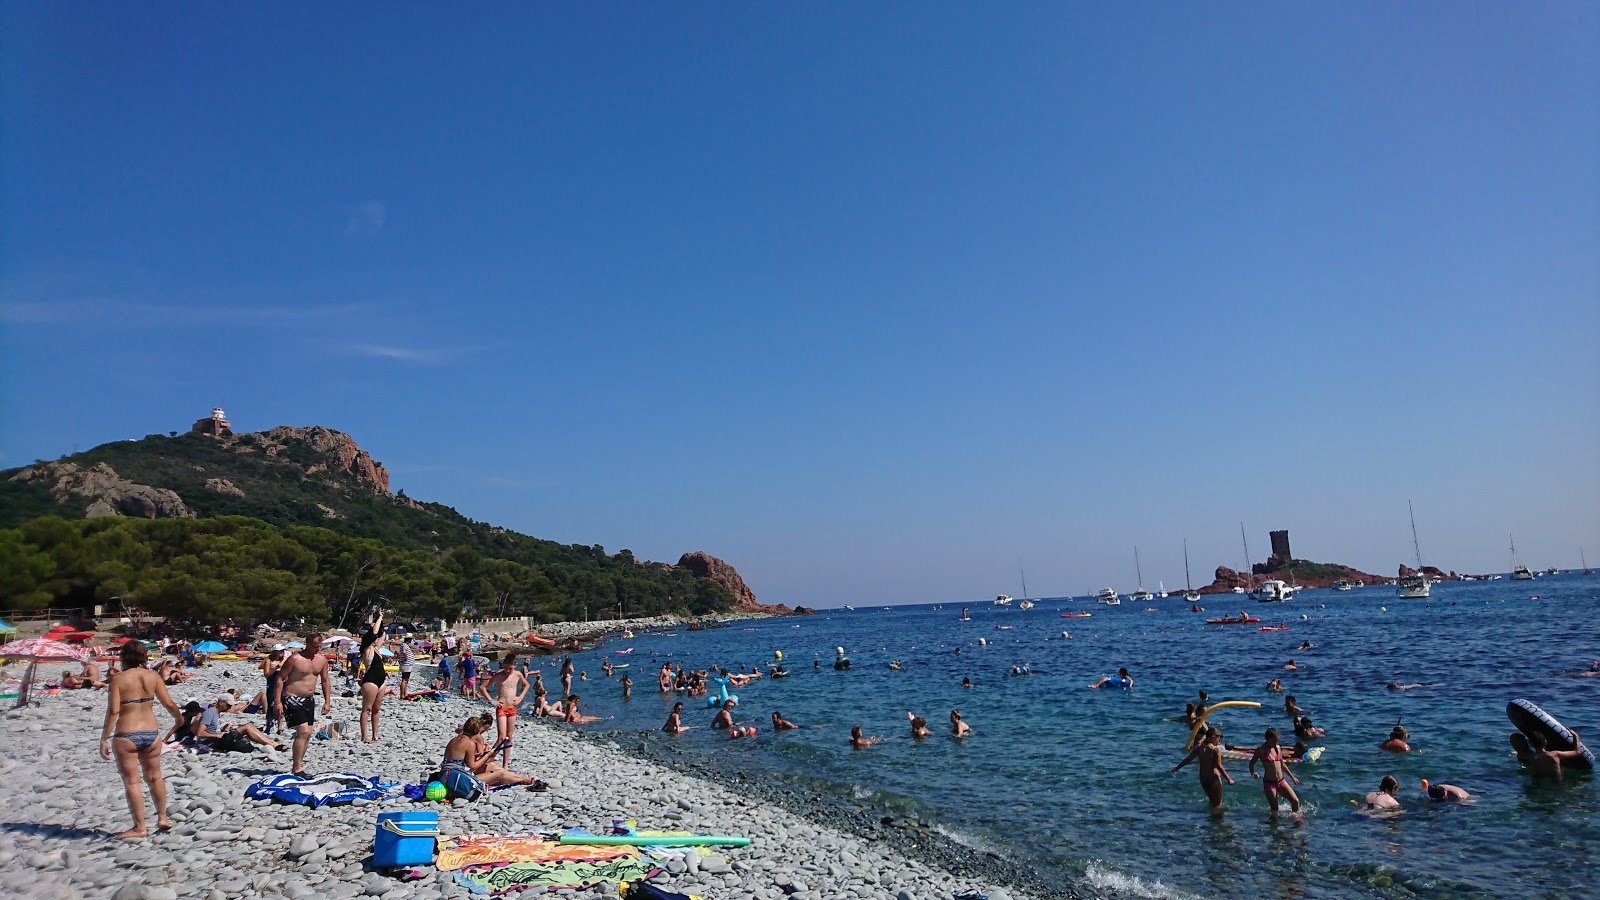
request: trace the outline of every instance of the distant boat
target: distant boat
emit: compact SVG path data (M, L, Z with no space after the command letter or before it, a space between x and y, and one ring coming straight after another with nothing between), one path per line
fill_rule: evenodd
M1527 567L1519 562L1514 541L1514 535L1509 536L1511 557L1513 565L1510 577L1514 580L1532 580L1535 576Z
M1199 600L1200 596L1192 587L1192 583L1190 575L1189 559L1187 551L1187 543L1185 537L1184 542L1184 552L1186 581L1185 600L1193 604Z
M1285 602L1293 599L1296 590L1281 580L1275 579L1267 579L1250 594L1257 602Z
M850 605L845 605L840 608L845 611L854 611L856 608Z
M1410 501L1408 501L1408 506L1413 534L1414 555L1417 570L1414 575L1402 576L1397 581L1397 598L1402 599L1426 599L1430 596L1431 586L1426 576L1422 571L1422 561L1415 523L1414 514Z
M1130 601L1136 603L1148 603L1152 601L1154 597L1151 593L1144 589L1142 585L1142 573L1137 546L1135 546L1136 573L1139 586L1137 590L1129 596Z
M1019 609L1025 610L1034 608L1034 603L1030 600L1022 600L1017 603Z
M1013 599L1010 595L1000 595L993 601L994 605L1001 606L1008 606L1012 604Z
M1587 575L1592 575L1593 573L1592 569L1587 565L1586 558L1582 547L1580 547L1580 558L1582 565L1582 574Z
M1120 605L1121 601L1116 591L1110 587L1104 587L1098 591L1098 598L1101 603L1114 606Z
M1546 569L1545 572L1546 575L1554 575L1559 574L1559 569L1553 566Z
M1340 579L1334 583L1333 588L1339 591L1348 591L1355 587L1353 583L1344 579Z
M1164 582L1158 580L1158 590L1156 596L1159 598L1167 598L1169 595L1164 586Z

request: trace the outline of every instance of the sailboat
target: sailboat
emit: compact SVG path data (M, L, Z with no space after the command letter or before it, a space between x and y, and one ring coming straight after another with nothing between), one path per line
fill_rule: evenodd
M1244 594L1249 593L1254 590L1253 568L1249 559L1248 544L1244 526L1241 521L1241 536L1245 557L1245 567L1244 571L1247 581L1245 586L1234 585L1233 593Z
M1527 567L1519 562L1514 541L1514 535L1509 535L1510 549L1513 566L1510 577L1514 580L1532 580L1535 576Z
M1582 574L1587 575L1593 575L1593 570L1587 566L1586 558L1582 547L1580 547L1580 558L1582 565Z
M1153 601L1153 595L1142 587L1142 568L1140 564L1137 547L1135 547L1136 569L1139 586L1135 592L1129 595L1129 601L1137 603L1147 603Z
M1400 577L1397 582L1397 598L1402 599L1426 599L1430 596L1431 586L1426 576L1422 571L1422 562L1412 506L1408 499L1408 506L1413 534L1413 546L1417 570L1415 574Z
M1164 581L1158 580L1158 590L1155 595L1159 598L1167 598L1169 594L1164 587Z
M1022 597L1017 604L1018 608L1024 610L1033 608L1034 604L1031 600L1027 599L1028 595L1026 584L1025 572L1021 567L1019 562L1019 571L1021 578L1023 592Z
M1189 557L1187 551L1187 542L1184 538L1184 548L1186 587L1184 596L1185 600L1193 604L1198 602L1200 598L1200 594L1192 588L1192 583L1190 574Z

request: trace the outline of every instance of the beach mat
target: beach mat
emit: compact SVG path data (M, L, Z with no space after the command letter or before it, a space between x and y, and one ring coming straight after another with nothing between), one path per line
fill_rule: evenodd
M598 849L593 847L565 845L536 833L508 835L465 835L439 838L437 868L441 871L452 871L471 865L484 865L525 862L554 862L566 860L591 860L611 857L606 851L613 848Z
M282 773L257 782L245 790L246 799L267 799L319 808L323 806L348 804L358 799L376 800L381 798L388 789L375 778L368 778L348 773L333 773L307 777Z
M470 865L452 872L452 879L473 894L499 896L521 891L550 891L565 888L583 889L602 883L618 883L646 879L661 871L660 867L631 848L606 848L599 853L592 852L587 860L562 859L547 861ZM612 849L629 849L628 853L610 854Z

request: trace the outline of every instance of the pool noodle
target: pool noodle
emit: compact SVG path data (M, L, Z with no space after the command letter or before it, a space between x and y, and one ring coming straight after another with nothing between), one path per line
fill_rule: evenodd
M1220 709L1234 707L1242 707L1259 708L1261 703L1253 701L1222 701L1203 710L1193 726L1184 749L1191 749L1199 732L1204 725L1205 719L1213 712Z
M569 834L563 833L560 838L561 844L616 846L722 846L741 847L748 846L751 842L749 838L734 836L702 835L659 835L655 836L625 835L600 836L581 834Z

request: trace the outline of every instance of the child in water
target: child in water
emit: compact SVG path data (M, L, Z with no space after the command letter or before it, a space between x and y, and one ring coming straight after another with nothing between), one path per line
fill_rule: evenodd
M1209 801L1211 813L1221 812L1224 796L1222 779L1226 779L1229 785L1236 783L1223 767L1222 746L1222 732L1218 729L1210 728L1185 759L1171 770L1174 774L1192 761L1198 760L1199 782Z
M860 726L855 726L852 728L850 741L851 745L854 749L863 749L874 745L879 739L875 736L870 738L864 737Z
M1293 780L1294 784L1299 785L1298 779L1289 769L1280 742L1279 734L1275 728L1268 728L1265 733L1264 743L1257 748L1249 764L1249 770L1252 777L1258 777L1255 768L1257 761L1263 764L1262 782L1265 795L1275 815L1279 807L1279 794L1286 796L1293 812L1300 812L1300 802L1287 780Z

